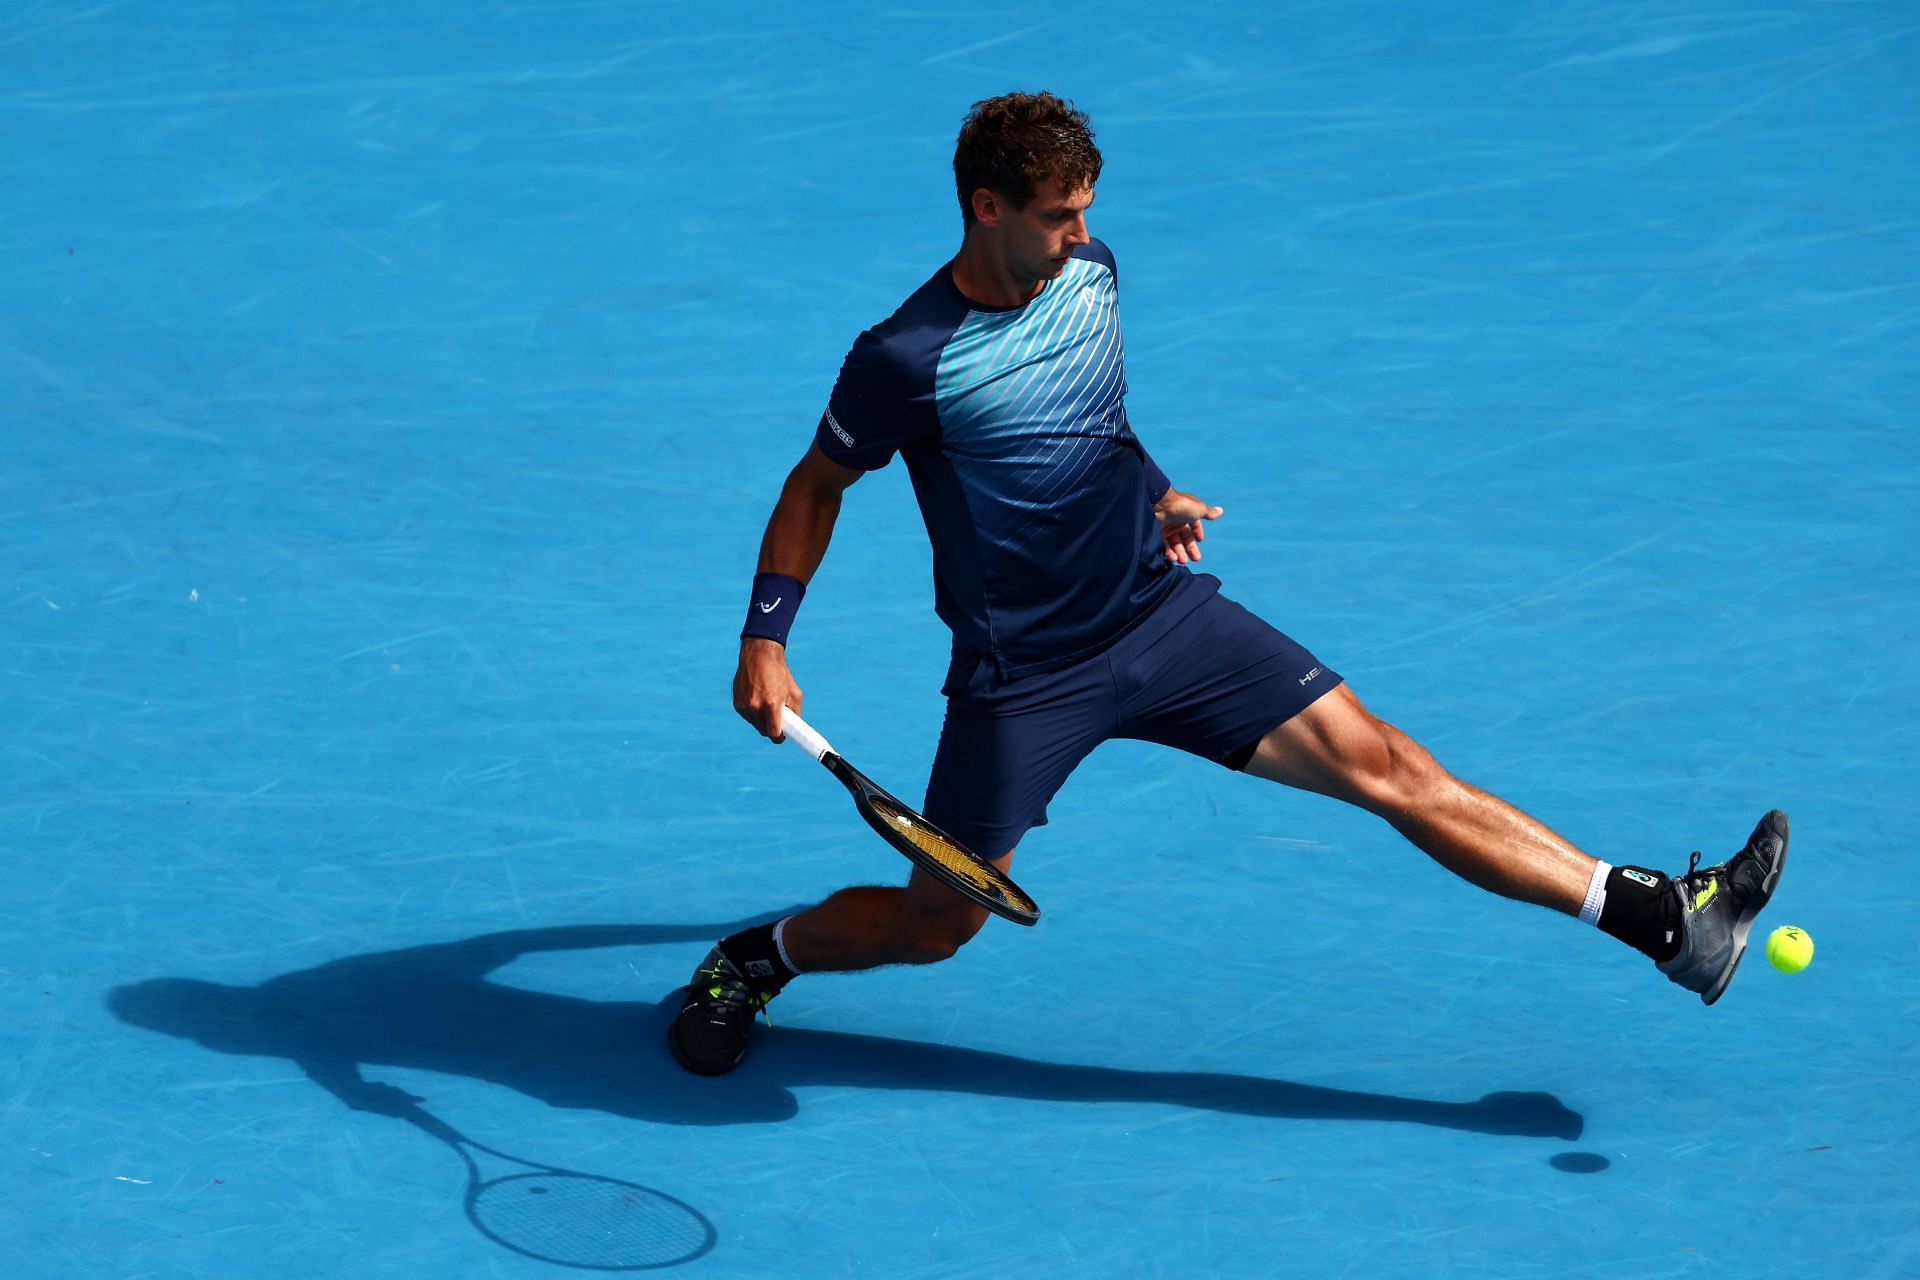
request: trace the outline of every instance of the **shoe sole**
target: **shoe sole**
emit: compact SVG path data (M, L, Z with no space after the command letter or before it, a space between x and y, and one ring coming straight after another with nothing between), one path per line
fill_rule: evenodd
M740 1065L746 1055L744 1051L731 1062L720 1066L698 1064L685 1055L669 1027L667 1039L669 1049L677 1063L690 1073L706 1077L714 1077L728 1074Z
M1788 820L1784 813L1774 809L1761 821L1764 826L1769 819L1778 818L1780 848L1762 882L1759 893L1744 908L1734 926L1734 955L1732 961L1714 986L1702 995L1703 1003L1710 1006L1718 1000L1730 983L1744 956L1752 922L1769 901L1783 872L1788 842Z
M698 1063L688 1057L683 1050L675 1033L679 1025L678 1015L668 1026L665 1037L670 1051L676 1062L688 1072L705 1077L714 1077L728 1074L739 1066L747 1055L747 1046L743 1046L739 1054L725 1064Z

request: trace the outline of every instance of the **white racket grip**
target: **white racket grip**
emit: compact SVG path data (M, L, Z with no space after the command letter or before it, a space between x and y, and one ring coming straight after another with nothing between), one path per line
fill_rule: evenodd
M810 726L792 708L783 708L782 730L785 740L803 751L818 762L832 749L827 740Z

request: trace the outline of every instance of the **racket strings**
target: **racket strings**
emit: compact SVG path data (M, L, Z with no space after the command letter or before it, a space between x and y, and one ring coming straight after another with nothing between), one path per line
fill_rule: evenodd
M1020 910L1037 912L1037 906L1013 885L990 864L981 861L972 853L921 818L888 801L885 796L872 796L873 808L894 830L941 865L981 891Z

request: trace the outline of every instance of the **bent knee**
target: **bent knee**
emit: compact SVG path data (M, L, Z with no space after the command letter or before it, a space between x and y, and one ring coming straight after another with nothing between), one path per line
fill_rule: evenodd
M951 958L980 931L987 913L974 907L946 912L919 916L908 923L901 953L906 963L915 964L937 963Z

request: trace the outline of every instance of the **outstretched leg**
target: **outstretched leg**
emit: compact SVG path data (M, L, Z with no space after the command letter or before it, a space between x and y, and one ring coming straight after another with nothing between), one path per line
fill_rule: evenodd
M1497 797L1456 779L1403 732L1369 714L1349 688L1341 685L1265 735L1245 769L1254 775L1339 798L1381 816L1430 857L1470 882L1505 896L1579 916L1648 955L1671 980L1714 1004L1726 988L1744 952L1751 923L1776 888L1786 855L1788 820L1778 809L1765 814L1740 852L1724 863L1700 869L1698 853L1687 872L1678 876L1599 862L1538 821Z
M1461 877L1504 896L1578 915L1597 861L1520 809L1451 775L1406 734L1369 713L1346 685L1333 690L1266 735L1245 770L1250 774L1346 801L1384 818L1421 850Z

